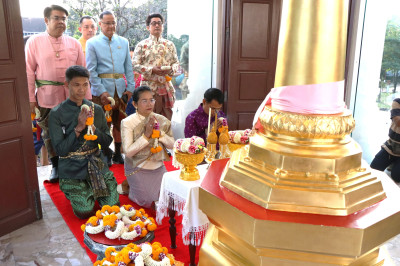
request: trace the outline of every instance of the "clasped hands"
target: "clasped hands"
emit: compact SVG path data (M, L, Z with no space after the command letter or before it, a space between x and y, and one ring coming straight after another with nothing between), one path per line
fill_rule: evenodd
M153 128L156 120L155 121L155 117L154 115L150 115L149 120L145 127L145 131L144 134L147 139L150 139L153 132Z
M91 116L90 111L84 108L82 108L80 113L79 114L78 119L78 123L76 127L75 126L76 131L82 132L86 127L86 122L87 118ZM94 132L96 129L95 125L93 123L92 127Z
M111 103L109 99L107 98L111 96L110 95L108 92L105 92L100 95L100 99L101 103L103 106ZM122 94L125 95L126 93L127 97L127 101L128 100L131 98L132 94L132 92L128 91L126 91Z
M152 74L155 74L160 76L164 76L170 74L171 70L161 70L161 67L160 66L156 66L152 68Z

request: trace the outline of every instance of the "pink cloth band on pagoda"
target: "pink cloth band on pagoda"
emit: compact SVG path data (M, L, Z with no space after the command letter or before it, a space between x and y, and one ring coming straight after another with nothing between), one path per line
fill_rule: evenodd
M304 114L335 114L342 113L346 107L344 101L344 80L341 81L328 83L304 85L279 87L272 89L261 105L255 116L254 123L256 122L265 105L271 105L272 108L282 111Z
M336 82L317 84L281 87L273 88L269 94L269 99L266 104L269 105L273 108L283 111L305 114L335 114L343 112L345 107L345 104L343 100L344 96L344 80Z

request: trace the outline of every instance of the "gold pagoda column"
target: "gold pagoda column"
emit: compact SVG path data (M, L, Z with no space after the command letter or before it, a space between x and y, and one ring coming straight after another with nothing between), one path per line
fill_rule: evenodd
M209 218L211 223L200 251L199 265L383 265L387 259L379 247L386 241L400 233L400 223L399 189L385 174L371 169L362 158L362 148L349 136L356 124L350 111L340 107L343 101L345 59L346 53L348 6L348 0L283 0L275 83L270 99L258 118L257 133L251 137L249 145L233 153L230 160L218 160L212 163L199 192L199 207ZM297 99L284 91L300 93ZM311 111L292 111L305 109L309 104Z
M347 33L348 1L342 1L306 0L299 1L295 0L290 1L284 0L282 3L282 18L280 28L277 64L275 80L275 87L292 85L315 84L339 81L344 79Z

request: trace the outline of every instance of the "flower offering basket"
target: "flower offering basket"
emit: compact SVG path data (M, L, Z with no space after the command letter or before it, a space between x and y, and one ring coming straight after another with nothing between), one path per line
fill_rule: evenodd
M200 179L200 176L196 166L203 161L205 154L205 152L203 152L195 154L184 153L176 151L175 153L175 157L178 162L184 166L181 169L180 177L182 180L189 181L194 181Z

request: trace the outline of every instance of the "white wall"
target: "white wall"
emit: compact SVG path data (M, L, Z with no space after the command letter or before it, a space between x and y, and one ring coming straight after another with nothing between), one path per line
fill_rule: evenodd
M185 34L189 34L189 77L188 84L190 92L186 100L176 101L174 108L174 113L172 119L173 132L175 139L183 137L184 124L186 116L192 111L197 108L203 99L204 91L212 86L215 75L216 63L212 61L215 60L216 56L213 57L212 51L213 29L213 10L214 0L203 0L199 1L193 0L168 0L168 30L170 34L177 30L172 27L181 27L186 29ZM218 34L215 26L214 31L214 35ZM213 70L214 74L211 73L213 63L214 65ZM216 49L216 42L214 42L214 49ZM216 8L214 8L214 12L217 12Z

